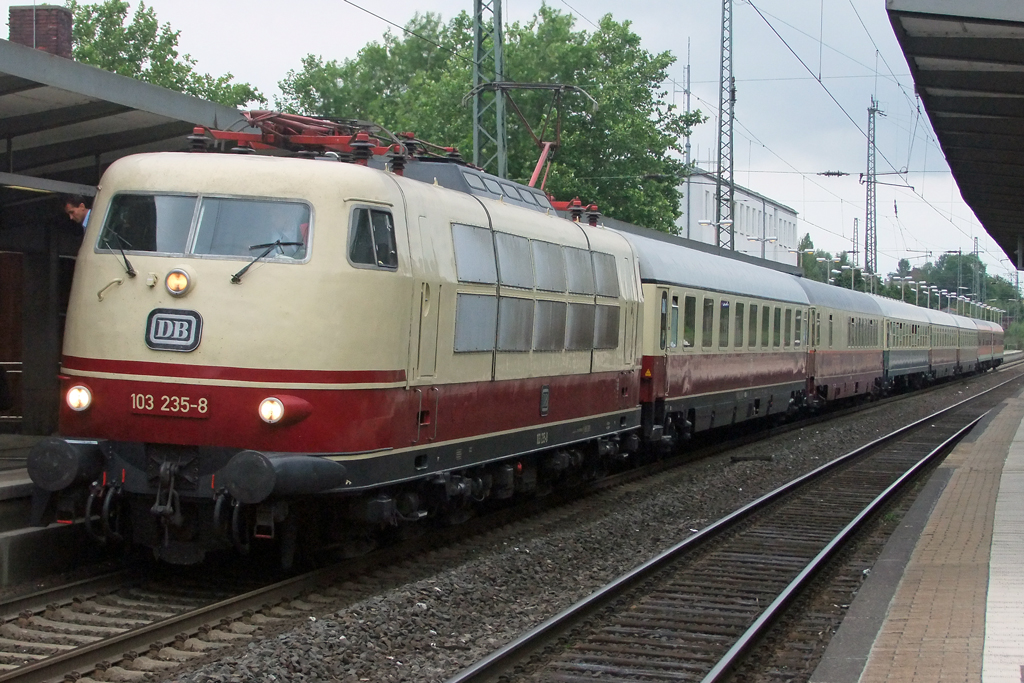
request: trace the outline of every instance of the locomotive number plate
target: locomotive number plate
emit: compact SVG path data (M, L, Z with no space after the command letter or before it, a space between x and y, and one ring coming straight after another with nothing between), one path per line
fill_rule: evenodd
M210 417L210 402L208 396L192 395L161 395L142 393L132 393L130 397L131 412L137 414L204 419Z

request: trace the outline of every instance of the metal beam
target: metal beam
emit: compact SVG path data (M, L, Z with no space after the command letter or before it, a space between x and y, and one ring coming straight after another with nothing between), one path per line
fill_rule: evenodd
M130 108L213 128L239 130L247 127L247 122L236 109L109 72L8 41L0 40L0 78L15 78L33 83L32 87L49 86L81 95L93 100L102 100L119 104Z
M47 110L35 113L5 118L0 118L0 138L13 137L44 131L54 128L86 122L105 117L132 111L129 107L114 103L103 101L99 101Z
M30 176L0 172L0 186L11 188L23 188L34 191L68 194L78 194L88 196L94 196L97 190L95 186L52 180Z
M0 74L0 96L11 95L26 91L40 88L45 86L37 82L9 75Z
M193 126L185 121L173 121L164 124L83 138L62 143L57 143L19 150L14 153L14 171L23 172L57 163L138 146L181 136L185 147L184 137L192 132ZM0 167L7 167L7 161L4 154Z
M927 57L957 59L967 61L997 64L1024 64L1024 41L1010 38L987 38L983 40L971 38L920 37L906 36L903 52L913 57ZM950 30L957 30L954 26Z
M981 115L1017 119L1024 118L1024 97L1004 97L980 95L971 97L936 96L925 91L921 98L927 100L927 109L937 115L947 113Z
M1024 94L1024 73L1018 72L966 70L960 71L936 71L919 69L918 88L940 88L944 89L968 91L972 93L972 97L983 96L979 93L1016 94Z

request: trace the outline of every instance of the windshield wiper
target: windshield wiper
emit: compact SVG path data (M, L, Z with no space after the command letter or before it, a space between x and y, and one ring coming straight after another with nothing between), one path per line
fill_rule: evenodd
M263 252L257 256L248 264L236 273L232 275L230 281L234 284L239 284L243 275L257 262L265 257L275 248L287 246L302 246L304 242L283 242L279 240L271 243L252 245L249 248L250 250L262 248L266 248Z
M117 248L122 257L125 269L128 276L134 278L137 274L127 258L124 249L124 240L116 231L109 229L106 233L116 238L118 244ZM109 248L112 246L108 237L105 241L106 246Z

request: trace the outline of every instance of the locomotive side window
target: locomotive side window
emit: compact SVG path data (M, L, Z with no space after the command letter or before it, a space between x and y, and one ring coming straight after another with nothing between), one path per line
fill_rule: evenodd
M612 297L618 298L619 292L615 258L610 254L598 252L593 252L592 256L596 287L596 293L601 296Z
M460 282L466 282L486 284L495 284L497 281L494 248L490 229L453 223L452 229L458 278Z
M616 305L597 305L595 311L594 349L613 349L618 347L620 312L620 307ZM678 313L677 306L674 313Z
M455 337L454 348L456 352L488 352L494 349L498 309L496 297L492 296L461 293L457 295Z
M570 303L568 307L565 348L569 350L589 350L594 348L595 306L591 304Z
M98 242L98 248L103 249L181 254L186 253L189 235L197 198L192 196L149 195L119 194L113 198L107 213L105 225Z
M534 272L529 241L527 238L496 232L495 237L501 285L530 289L534 288Z
M532 347L532 336L534 325L534 300L509 297L499 297L497 347L499 351L529 351Z
M567 304L563 302L537 300L534 318L533 341L533 350L538 351L562 351L565 344L565 335L567 312Z
M696 299L693 295L685 297L684 318L684 339L683 341L684 347L693 347L695 343L696 309Z
M193 253L198 254L244 257L248 258L260 253L266 246L276 242L281 242L265 258L283 258L301 260L305 258L311 211L307 205L295 202L271 201L204 197L201 203L193 249ZM384 267L394 267L389 264L395 256L387 255ZM394 243L392 227L392 238L387 248L393 250ZM384 214L389 222L390 214Z
M564 254L566 263L567 279L569 292L576 294L595 295L593 268L589 251L571 247L564 247Z
M702 348L710 348L713 343L713 334L714 328L713 323L715 304L714 298L704 298L703 303L702 332Z
M544 291L559 292L566 292L565 262L562 249L559 245L535 240L532 243L533 258L536 268L536 284L537 288Z

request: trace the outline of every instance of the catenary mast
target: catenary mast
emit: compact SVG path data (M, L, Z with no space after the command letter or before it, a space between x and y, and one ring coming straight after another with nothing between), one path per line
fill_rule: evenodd
M733 0L723 0L720 84L720 96L718 138L719 142L715 221L718 233L718 246L730 250L735 250L735 227L733 221L734 183L734 151L733 136L736 93L733 72L732 31Z

